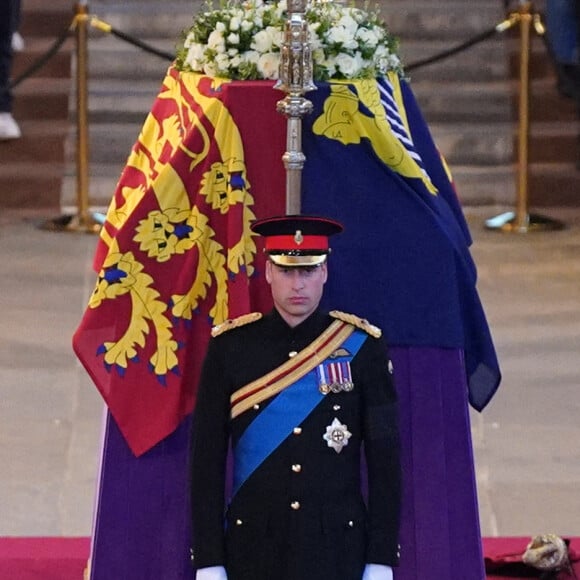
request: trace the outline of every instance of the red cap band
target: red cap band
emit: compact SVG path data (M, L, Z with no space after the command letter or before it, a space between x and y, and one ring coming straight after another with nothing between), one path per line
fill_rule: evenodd
M327 236L319 235L275 235L266 237L265 242L265 251L277 250L284 251L328 251L329 245Z

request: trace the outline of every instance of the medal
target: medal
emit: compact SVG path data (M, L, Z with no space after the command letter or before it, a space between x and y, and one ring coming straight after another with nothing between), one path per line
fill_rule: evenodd
M348 439L353 435L348 430L347 426L343 424L335 417L331 425L326 427L326 431L323 436L323 439L327 441L327 446L333 448L339 454L345 446L348 445Z
M354 385L349 361L343 361L341 362L328 362L322 364L317 367L317 372L320 392L325 395L330 392L334 393L349 392L354 389Z

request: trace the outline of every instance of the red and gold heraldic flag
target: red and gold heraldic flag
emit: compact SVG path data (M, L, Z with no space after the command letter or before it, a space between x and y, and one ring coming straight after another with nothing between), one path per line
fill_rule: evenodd
M182 74L170 68L119 180L98 243L94 264L98 277L85 314L73 338L73 349L99 390L134 455L141 455L175 430L194 405L197 380L212 325L250 311L267 309L271 306L268 290L254 273L263 267L263 258L257 254L255 240L249 228L255 218L284 212L285 171L281 161L286 141L286 120L276 112L276 102L285 96L266 81L224 81L190 73Z

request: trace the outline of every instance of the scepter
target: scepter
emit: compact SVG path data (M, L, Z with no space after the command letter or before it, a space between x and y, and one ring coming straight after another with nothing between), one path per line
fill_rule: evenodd
M301 210L301 182L302 170L306 158L302 151L302 118L313 110L312 102L304 97L304 93L316 89L313 79L313 65L308 28L305 16L307 0L288 0L288 16L285 26L278 80L274 88L287 92L286 97L277 103L277 112L284 114L287 118L287 128L286 151L282 157L286 172L286 214L299 214Z

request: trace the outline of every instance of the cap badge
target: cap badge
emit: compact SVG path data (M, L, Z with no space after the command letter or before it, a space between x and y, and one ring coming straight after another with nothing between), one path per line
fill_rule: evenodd
M296 230L296 232L294 236L294 240L297 245L301 245L302 244L304 240L303 235L301 230Z
M327 441L328 447L333 448L339 454L345 446L348 445L348 441L352 434L352 433L348 431L347 425L343 424L335 417L331 425L326 427L326 431L323 436L323 439Z

